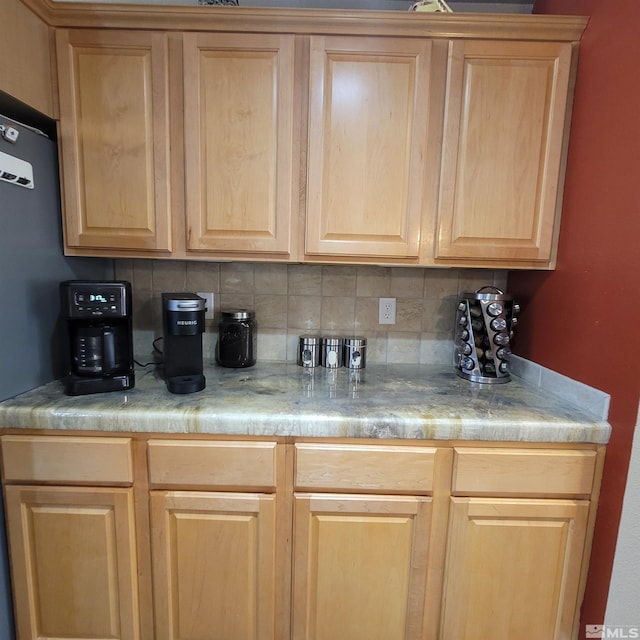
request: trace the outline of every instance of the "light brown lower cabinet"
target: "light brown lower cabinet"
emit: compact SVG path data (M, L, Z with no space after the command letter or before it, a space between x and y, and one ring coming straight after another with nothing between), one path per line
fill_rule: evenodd
M480 498L452 498L441 638L446 639L485 640L489 638L496 640L530 640L571 638L577 603L579 582L589 509L587 501Z
M297 640L334 640L338 638L353 640L368 640L372 638L419 640L422 636L422 629L431 516L431 499L422 497L312 494L295 496L295 509L293 603L293 637Z
M8 536L18 640L124 639L159 640L486 640L576 639L604 455L603 445L542 445L429 442L419 443L277 440L178 437L42 435L16 432L0 436Z
M151 496L151 524L156 640L194 640L204 638L208 640L274 640L276 513L274 496L260 494L175 491L152 491Z
M132 490L122 488L18 486L5 486L6 507L16 618L17 635L20 640L96 638L131 640L140 638L137 570Z

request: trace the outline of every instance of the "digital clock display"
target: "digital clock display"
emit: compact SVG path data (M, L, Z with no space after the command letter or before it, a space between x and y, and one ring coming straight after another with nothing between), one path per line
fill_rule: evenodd
M76 305L100 305L107 304L111 301L104 293L84 291L82 292L77 292L75 295L75 301ZM112 302L114 300L114 296L110 296Z

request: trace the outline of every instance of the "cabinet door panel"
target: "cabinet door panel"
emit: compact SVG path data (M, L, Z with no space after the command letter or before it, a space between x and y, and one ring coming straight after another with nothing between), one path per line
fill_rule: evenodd
M65 242L70 247L86 247L102 249L136 249L158 251L171 249L169 210L170 177L169 173L168 52L166 35L160 33L83 30L58 30L57 42L60 95L60 124L65 213Z
M297 640L334 640L339 637L354 640L369 640L374 637L392 640L421 638L431 506L429 498L310 494L298 494L295 499L293 614L293 637Z
M558 190L561 186L561 163L572 50L571 44L561 43L459 41L450 43L439 211L439 227L436 244L436 258L550 261L551 257Z
M188 224L187 249L238 252L265 252L286 254L290 252L293 197L293 139L294 127L293 66L294 36L285 35L253 34L200 34L184 34L185 135L187 220Z
M128 639L139 638L137 578L132 489L83 489L6 486L8 528L18 636L23 639L50 639L95 638Z
M156 617L156 638L188 640L262 640L274 638L275 546L275 496L249 494L152 491L151 496L152 550Z
M428 112L429 78L431 43L426 40L381 39L364 37L333 37L311 36L306 254L416 258L419 252Z
M449 545L447 556L441 640L484 640L489 637L498 640L538 640L542 638L571 638L577 606L578 586L589 506L589 502L563 500L452 498Z

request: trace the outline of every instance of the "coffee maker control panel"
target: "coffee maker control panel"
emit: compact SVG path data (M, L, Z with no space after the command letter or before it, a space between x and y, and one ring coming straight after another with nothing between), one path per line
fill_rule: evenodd
M71 295L67 296L68 305L67 318L120 318L130 315L130 302L127 288L121 284L109 283L75 283L70 286Z

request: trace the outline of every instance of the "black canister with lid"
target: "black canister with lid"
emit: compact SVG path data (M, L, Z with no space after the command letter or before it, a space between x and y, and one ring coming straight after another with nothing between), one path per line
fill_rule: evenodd
M256 362L256 329L255 312L244 309L231 309L221 312L221 320L219 324L219 335L216 350L216 360L218 364L225 367L240 368L253 366Z

